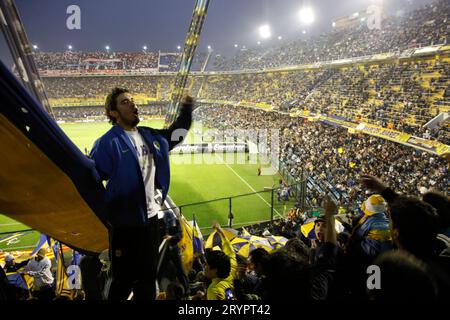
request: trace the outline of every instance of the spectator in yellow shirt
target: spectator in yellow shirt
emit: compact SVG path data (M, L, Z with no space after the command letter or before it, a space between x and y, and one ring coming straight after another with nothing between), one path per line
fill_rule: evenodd
M236 256L230 242L225 236L220 226L217 223L212 226L220 235L222 239L222 251L207 251L206 254L205 276L212 281L208 287L207 292L207 300L225 300L230 298L230 296L226 294L227 288L234 292L234 286L233 282L236 274L236 266L237 268Z

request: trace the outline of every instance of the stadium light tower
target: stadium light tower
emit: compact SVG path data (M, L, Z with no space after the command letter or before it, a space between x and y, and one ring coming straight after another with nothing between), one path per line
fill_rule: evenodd
M270 38L272 34L271 33L271 29L269 25L267 24L260 26L258 30L259 30L259 34L262 39L266 39Z
M315 20L314 12L312 8L310 7L303 7L299 12L299 17L302 24L308 25L312 24Z
M109 54L110 46L108 45L106 45L105 48Z

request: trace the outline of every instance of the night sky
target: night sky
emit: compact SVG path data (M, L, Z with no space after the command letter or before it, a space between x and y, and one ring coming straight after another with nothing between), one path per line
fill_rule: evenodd
M90 51L101 50L108 44L113 51L140 51L143 45L147 45L150 50L156 50L175 52L178 44L182 46L196 0L163 0L159 1L147 0L16 0L17 7L25 25L30 43L35 44L43 51L64 51L70 43L76 50ZM272 38L261 45L272 45L280 34L284 41L304 36L300 33L305 29L311 34L330 30L333 18L350 14L359 10L365 10L374 0L211 0L200 44L201 50L205 50L207 45L211 45L216 53L233 54L235 43L248 48L257 46L258 38L257 27L267 22L272 28ZM431 0L384 0L386 12L394 15L398 10L431 2ZM81 30L67 30L66 20L69 16L66 12L67 7L74 4L81 8ZM310 5L315 11L316 21L311 27L304 27L299 23L298 12L303 4ZM4 61L8 54L2 36L0 42L1 57Z

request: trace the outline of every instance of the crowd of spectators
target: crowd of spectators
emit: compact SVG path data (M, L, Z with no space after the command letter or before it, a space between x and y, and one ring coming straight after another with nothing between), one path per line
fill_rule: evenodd
M232 70L274 68L289 65L297 65L355 57L403 50L416 47L448 43L450 34L449 20L450 16L450 3L445 0L438 0L411 12L407 12L400 16L393 16L383 19L381 23L381 29L369 28L367 21L363 21L357 28L334 30L309 38L302 38L279 46L261 47L245 50L228 59L222 56L214 60L214 70L221 71Z
M293 118L288 115L275 112L266 112L259 109L224 106L203 106L195 112L195 119L203 122L208 128L229 129L244 129L251 128L255 130L270 129L279 130L280 144L280 151L279 160L286 168L291 176L300 182L303 175L308 175L308 199L313 206L320 203L320 197L331 192L336 194L342 204L349 206L356 206L365 198L364 191L359 188L356 182L360 174L376 174L380 176L398 191L406 194L415 195L434 189L449 192L449 170L444 160L434 155L383 139L363 134L350 134L347 129L320 122L310 122L300 118ZM267 148L270 153L270 144Z
M439 0L404 15L384 19L381 30L369 30L364 22L356 29L341 29L307 40L302 40L280 47L272 47L266 51L248 50L233 58L230 64L225 63L219 70L257 69L253 72L243 72L223 74L191 74L187 85L192 95L199 99L232 101L236 102L263 103L282 111L301 110L336 117L352 122L365 122L408 133L428 139L434 139L446 144L450 144L450 126L445 123L424 127L428 122L441 113L450 111L450 63L448 57L421 57L401 60L339 66L326 66L297 70L287 70L280 72L263 72L262 68L354 57L394 50L403 50L411 46L446 43L450 28L448 23L450 4L444 0ZM49 99L81 99L92 98L103 99L109 89L119 83L123 87L131 88L135 94L141 94L160 100L170 100L175 76L162 74L151 76L60 77L43 77ZM91 59L104 60L115 59L118 69L152 68L161 65L165 72L178 69L180 54L104 52L85 53L68 51L63 53L35 53L37 63L40 70L69 70L83 67L81 62ZM208 55L200 52L193 60L192 70L201 70Z
M184 272L179 248L175 245L181 238L181 229L179 221L176 228L167 228L165 219L160 219L161 237L172 237L174 249L163 264L163 278L158 278L159 300L303 300L343 300L448 299L450 295L450 266L449 169L449 164L442 158L385 140L360 134L350 134L346 129L318 122L310 122L278 112L268 112L255 108L224 106L202 106L194 112L195 121L202 120L209 128L226 129L280 129L280 161L294 177L308 177L308 201L318 215L308 210L293 209L282 219L263 226L251 226L237 235L243 237L250 234L267 237L282 236L289 239L285 244L268 251L262 247L249 249L248 256L235 250L221 227L215 224L212 229L220 235L220 243L194 255L194 262L189 272ZM0 269L0 299L20 299L29 298L47 300L55 298L50 260L42 260L43 253L38 253L38 257L22 271L35 278L36 289L30 294L23 291L12 291L5 274ZM82 290L76 299L103 299L102 292L109 264L106 256L84 256L80 265L82 276ZM313 220L313 228L306 235L301 228ZM336 204L329 196L330 192L338 195ZM373 273L373 266L377 266L382 274ZM370 175L380 176L381 180Z
M56 120L59 121L106 121L107 119L104 108L103 106L94 107L90 106L91 107L61 107L53 108L54 115ZM143 106L139 106L139 113L141 117L163 117L166 115L168 108L168 103L153 103L148 105Z
M93 69L97 68L108 69L133 70L142 68L151 69L157 69L159 64L159 52L110 52L101 51L93 52L70 51L60 52L43 52L39 51L34 53L34 57L38 70L58 70L62 71L71 70Z
M419 58L412 61L379 63L338 67L274 72L264 72L229 74L192 75L188 78L187 88L200 99L245 102L253 104L263 103L272 106L276 110L288 112L297 111L307 111L311 114L320 114L343 119L356 123L364 122L408 133L428 139L435 139L446 144L450 144L450 132L448 124L443 123L431 128L423 126L442 112L448 112L450 104L449 88L450 82L450 63L447 58ZM147 76L45 77L44 82L49 99L85 99L92 98L103 99L108 89L118 84L132 89L134 94L140 94L160 100L170 100L175 79L173 75Z
M53 99L72 98L86 98L105 97L109 91L115 84L119 84L123 87L132 88L134 94L144 94L149 97L157 97L158 86L165 88L170 89L174 77L161 77L157 76L153 77L145 76L90 76L88 77L48 77L43 80L48 97Z
M203 251L196 245L192 266L185 271L188 264L181 259L178 243L182 237L181 223L177 220L175 228L165 217L159 219L160 237L172 240L170 254L166 252L158 274L158 300L300 300L304 302L317 300L342 301L425 299L448 299L450 295L450 222L448 208L450 204L450 198L442 193L428 192L419 197L401 194L394 188L374 176L361 175L356 183L365 191L365 197L357 212L342 215L336 203L327 196L322 197L320 214L313 218L305 212L292 209L287 218L268 224L245 228L233 234L238 239L244 240L256 235L274 239L280 236L287 237L282 245L268 247L256 245L246 253L236 250L229 237L230 231L215 223L213 227L213 247L209 246ZM103 293L106 277L110 269L108 254L82 256L80 262L82 285L75 295L55 294L54 275L51 261L45 257L47 251L40 249L37 256L17 264L12 255L7 253L5 266L0 266L0 300L17 300L30 299L45 300L60 299L99 300L104 298ZM16 273L33 276L33 287L31 292L7 278L6 273L10 275ZM313 223L312 229L306 233L301 228L308 223Z
M73 51L69 50L64 52L46 52L38 51L34 52L34 59L39 71L57 71L61 72L70 71L78 71L81 73L88 71L116 70L127 71L147 71L174 72L178 71L181 57L181 53L165 53L149 51L135 52L107 52L103 51L91 52ZM206 52L199 52L194 57L191 67L191 71L201 71L207 58Z
M305 236L300 227L312 220L310 211L291 210L288 216L269 225L249 228L244 232L264 236L283 236L289 239L285 245L269 252L262 248L252 249L248 256L237 254L220 226L216 224L212 227L220 237L219 250L208 248L204 254L196 252L192 269L184 275L176 242L181 238L181 227L169 228L161 222L161 236L173 238L172 266L164 264L165 284L159 281L159 300L255 300L262 299L301 300L370 299L375 300L398 299L448 299L450 295L450 233L449 164L444 158L383 139L359 133L351 133L342 127L319 121L309 121L280 111L305 110L358 122L367 121L378 125L448 142L448 127L442 126L432 130L421 127L449 105L449 64L447 60L421 59L414 61L349 66L327 69L288 71L277 73L249 73L202 76L191 84L203 99L266 103L276 106L274 111L226 105L201 106L194 113L195 121L201 121L209 128L225 129L279 130L280 146L277 158L293 180L306 182L309 208L320 208L320 215L315 216L313 231ZM258 69L352 57L448 42L450 2L439 0L400 17L389 17L383 20L381 30L368 30L364 23L354 30L333 31L312 39L295 41L278 48L247 50L229 60L223 60L215 66L220 70L245 69ZM173 77L90 77L58 78L44 78L49 98L96 98L106 95L106 90L118 83L132 89L134 93L157 97L170 95ZM36 61L40 70L77 70L94 67L127 70L158 67L160 62L157 53L67 53L36 53ZM54 282L51 262L42 250L35 257L19 266L9 255L6 270L14 272L26 265L24 272L34 278L34 298L48 300L54 297ZM81 264L85 299L102 299L100 274L108 272L108 259L86 256ZM97 119L104 116L102 107L54 108L58 120ZM4 269L0 267L0 299L26 298L24 292L11 293ZM163 105L140 107L140 114L164 115L166 111ZM381 269L381 283L366 270L374 265ZM266 147L269 151L276 136L270 136ZM177 64L176 59L167 62L168 70ZM112 61L92 64L89 59Z

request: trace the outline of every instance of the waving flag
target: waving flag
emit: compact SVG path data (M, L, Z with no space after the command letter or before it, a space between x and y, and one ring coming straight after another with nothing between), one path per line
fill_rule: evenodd
M272 236L268 236L267 239L274 248L277 249L283 247L288 241L288 239L284 237L280 236L276 236L270 235Z
M210 249L217 250L217 249L221 250L222 246L222 240L223 240L219 233L215 230L208 236L208 237L205 243L205 248Z
M193 239L194 253L197 252L203 254L204 254L203 237L200 229L196 221L195 214L193 214Z
M69 282L69 278L65 264L64 259L64 255L62 250L62 246L59 242L58 247L58 255L56 259L57 263L56 282L55 295L65 297L71 300L74 298L76 293L73 287L71 287Z
M38 243L31 253L30 252L30 256L34 256L39 250L40 249L47 243L48 247L51 247L51 239L50 237L46 235L41 233L40 238Z
M240 255L246 258L248 258L251 251L252 251L257 248L262 248L266 250L268 252L272 252L273 248L270 244L267 239L264 239L264 241L262 241L255 236L250 237L244 237L240 238L238 237L234 238L231 242L231 244L236 254ZM251 237L256 237L253 239Z
M7 279L10 285L11 284L13 286L21 289L28 290L29 288L26 282L20 273L16 272L12 273L8 273L7 275Z
M180 223L182 231L182 237L178 244L180 249L184 268L187 274L192 268L194 251L193 238L193 229L191 225L187 221L183 215L180 215L179 220L180 218Z
M0 201L0 212L14 219L82 251L91 252L100 252L109 247L104 212L104 188L98 177L94 162L83 154L70 140L37 100L33 98L13 74L0 61L0 148L2 152L2 170L0 170L0 193L5 201Z
M315 239L316 235L315 234L315 222L317 219L318 218L314 217L305 221L305 222L301 227L300 229L303 235L307 238L311 239Z

